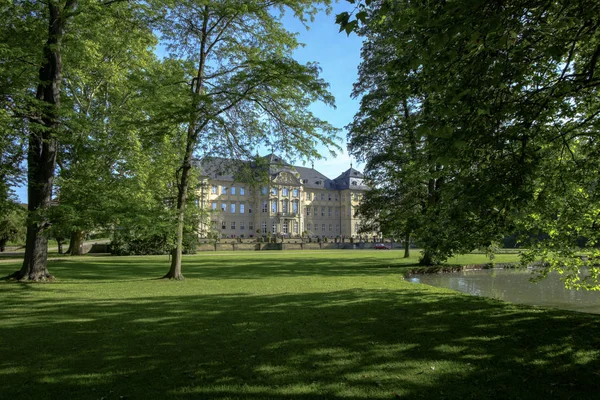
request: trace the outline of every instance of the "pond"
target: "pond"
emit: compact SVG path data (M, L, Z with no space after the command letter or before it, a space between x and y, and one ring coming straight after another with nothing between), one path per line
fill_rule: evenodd
M600 291L567 290L559 278L558 274L552 274L546 279L536 283L529 282L533 271L522 269L488 269L486 270L466 271L451 273L429 274L414 275L407 279L411 282L446 288L468 293L473 295L493 298L513 303L525 304L546 307L551 307L582 312L600 314Z

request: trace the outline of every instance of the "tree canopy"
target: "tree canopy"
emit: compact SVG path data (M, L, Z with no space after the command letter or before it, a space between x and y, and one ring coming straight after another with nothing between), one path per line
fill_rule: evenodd
M362 96L361 107L350 127L351 152L367 161L367 173L384 192L373 192L388 195L410 183L423 189L398 193L410 202L423 204L418 222L419 238L438 262L456 252L463 252L487 245L509 233L519 233L521 243L531 250L524 259L543 258L550 268L565 273L567 282L577 287L598 288L598 225L600 216L598 174L600 163L597 134L600 122L598 59L600 55L600 5L594 1L518 1L508 2L462 0L447 2L373 0L358 4L354 16L347 13L337 17L342 29L364 36L363 61L353 95ZM591 268L589 277L580 277L576 269L585 263ZM589 255L588 261L577 254L583 251Z
M317 100L333 106L333 99L316 63L300 64L291 55L298 44L294 34L286 30L280 21L284 12L290 12L306 23L321 6L328 7L329 1L296 0L272 1L191 1L143 2L51 0L44 2L15 1L1 4L0 40L0 145L1 155L0 204L11 204L9 188L23 176L22 161L27 161L28 205L26 256L22 268L11 277L21 280L53 279L46 267L48 235L71 233L80 239L84 232L100 227L130 225L148 233L159 231L180 253L185 219L200 217L192 210L185 212L185 205L192 199L187 189L196 187L192 172L192 156L223 155L251 158L259 146L267 146L287 156L318 159L317 142L335 149L336 129L310 112L308 107ZM159 44L168 53L159 59L154 51ZM58 199L58 206L50 207L53 199Z
M318 2L302 0L260 1L208 1L200 4L194 1L175 2L167 11L167 16L161 25L161 32L170 52L170 57L183 60L187 71L185 91L188 99L174 115L180 117L174 124L183 124L187 130L184 149L180 156L181 162L177 177L177 212L178 218L177 239L170 270L165 277L173 279L181 279L181 257L185 209L190 181L189 177L194 153L201 157L211 155L250 159L260 146L268 146L282 155L307 159L322 157L316 150L316 144L321 143L331 148L335 147L336 129L326 122L313 115L308 106L317 101L333 106L334 98L328 91L328 84L318 77L319 67L313 63L303 65L293 59L292 52L298 45L294 33L287 31L280 21L286 9L303 21L311 18L317 10Z

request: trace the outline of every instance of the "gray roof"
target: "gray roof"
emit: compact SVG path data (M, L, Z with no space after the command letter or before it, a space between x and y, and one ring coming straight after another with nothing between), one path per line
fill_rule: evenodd
M239 166L240 160L234 160L218 157L208 157L201 160L195 160L195 166L199 167L202 175L214 180L231 181L236 181L235 176L236 170Z
M313 168L309 168L297 166L295 166L296 171L300 174L300 178L299 178L302 182L304 187L311 188L315 188L336 189L335 185L332 180L327 177L323 174Z
M247 176L247 172L259 168L268 166L270 178L273 179L282 171L286 171L299 174L298 178L306 188L321 188L333 190L342 190L346 189L361 190L368 190L368 186L363 183L364 176L361 172L351 168L333 180L313 168L309 168L301 166L293 166L274 154L270 154L255 161L234 160L218 157L208 157L201 160L195 160L194 164L200 168L202 175L214 180L237 182L245 182L249 180L243 177ZM356 183L354 186L352 182Z
M338 190L352 189L353 190L368 190L369 188L364 182L364 175L359 171L351 167L351 168L347 170L336 178L335 177L334 181Z

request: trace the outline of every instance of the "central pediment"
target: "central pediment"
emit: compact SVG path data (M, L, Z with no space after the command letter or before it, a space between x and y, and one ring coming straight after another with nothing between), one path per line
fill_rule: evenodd
M280 172L274 177L273 182L276 183L285 185L300 186L301 186L301 183L299 179L293 174L289 172Z

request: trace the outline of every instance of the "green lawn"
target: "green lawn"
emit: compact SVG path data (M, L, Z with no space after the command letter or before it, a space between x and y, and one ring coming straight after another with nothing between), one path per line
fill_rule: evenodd
M600 390L600 316L518 306L403 281L402 272L417 259L403 260L400 251L306 251L302 252L247 252L202 254L184 257L184 282L154 280L168 271L168 257L84 257L50 261L49 268L59 281L49 284L24 284L0 282L0 399L342 399L472 399L597 398ZM0 262L0 276L14 272L20 262ZM511 261L514 255L499 255L495 262ZM483 256L470 256L468 262L487 262Z

